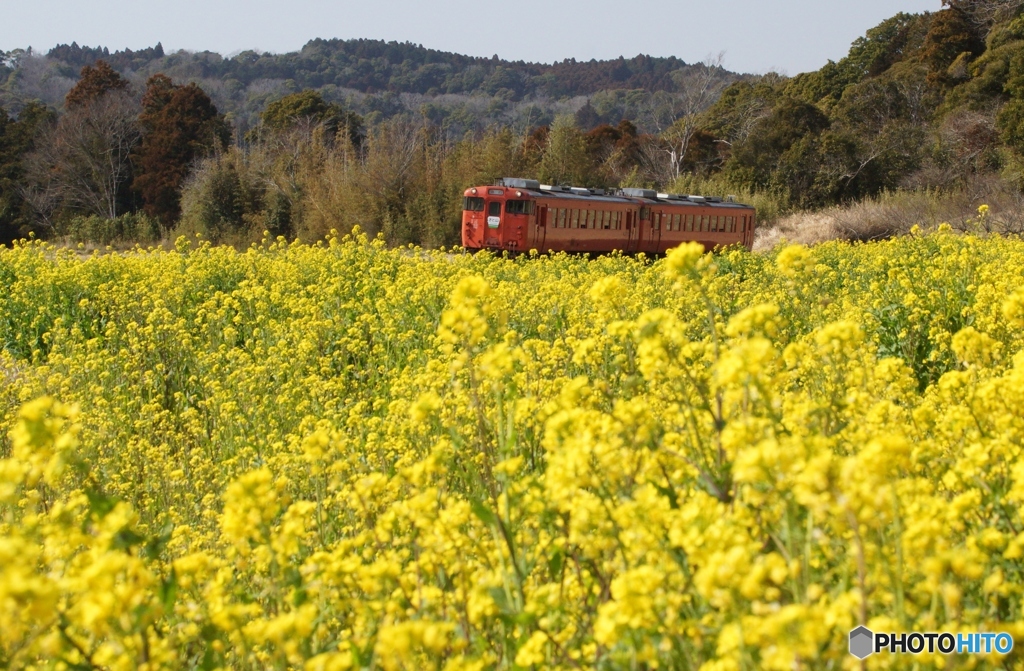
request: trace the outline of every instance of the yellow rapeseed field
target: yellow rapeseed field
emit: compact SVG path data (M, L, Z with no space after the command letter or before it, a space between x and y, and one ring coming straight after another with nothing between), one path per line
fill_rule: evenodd
M706 255L687 245L662 260L526 255L518 258L388 249L359 235L314 246L268 241L245 252L205 245L92 256L30 241L0 254L0 667L19 669L701 669L706 671L861 668L847 652L847 633L860 622L880 631L1010 632L1019 644L1009 656L874 655L866 668L1024 668L1024 326L1024 241L956 234L946 228L883 242Z

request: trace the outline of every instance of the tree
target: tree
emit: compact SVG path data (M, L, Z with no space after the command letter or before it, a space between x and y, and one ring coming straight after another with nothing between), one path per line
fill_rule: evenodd
M592 164L583 133L576 126L573 115L562 115L557 117L551 127L546 148L538 169L538 176L542 181L552 184L567 184L586 185L593 172Z
M6 110L0 107L0 244L8 244L25 233L31 225L31 206L24 200L23 187L25 177L24 158L33 146L33 141L38 127L51 121L53 117L52 111L40 104L35 102L26 104L16 119L9 116Z
M159 73L148 80L139 121L142 134L140 143L133 157L136 174L132 188L141 195L146 213L159 219L164 227L168 229L180 218L180 199L182 185L195 161L225 147L230 137L228 126L206 93L194 83L183 86L174 84L171 79Z
M737 183L744 184L757 188L779 186L781 180L789 188L799 191L809 183L803 172L810 170L816 146L816 138L831 125L828 117L813 105L790 98L783 98L770 115L757 123L751 133L744 141L736 143L726 169ZM800 199L801 194L793 193L794 198ZM778 179L778 174L783 174L782 180Z
M943 0L943 5L962 12L966 15L977 25L987 27L997 22L1009 19L1019 13L1024 6L1024 0Z
M86 66L81 69L79 81L65 97L65 106L67 110L81 109L98 100L106 94L116 91L127 92L129 83L105 61L99 59L94 66Z
M332 138L339 132L346 133L350 142L355 146L359 145L362 137L363 121L359 115L344 109L336 103L327 103L316 90L305 90L282 98L268 104L261 117L264 128L274 132L281 132L301 126L311 127L317 125L323 125L328 132L328 137Z
M678 178L682 172L690 144L700 125L700 115L713 103L723 87L725 71L722 65L725 53L720 53L716 56L709 56L688 70L679 72L676 76L676 90L671 99L669 110L672 120L671 125L665 127L659 123L663 148L668 156L672 177Z
M54 215L63 209L91 214L113 219L127 204L129 183L132 175L131 154L140 137L137 119L140 105L130 94L127 83L102 62L98 62L96 68L83 67L83 78L68 94L65 102L66 112L53 127L43 131L34 151L26 158L30 184L26 190L26 197L44 224L52 227Z
M922 53L922 59L932 71L928 81L935 83L947 82L948 78L946 71L962 54L977 55L984 51L985 45L975 25L971 23L967 14L959 8L949 8L936 13L924 42Z

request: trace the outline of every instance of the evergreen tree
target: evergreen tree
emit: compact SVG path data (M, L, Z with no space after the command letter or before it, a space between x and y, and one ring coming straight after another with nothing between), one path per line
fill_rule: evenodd
M115 91L128 91L128 82L105 61L99 59L94 66L86 66L81 69L79 82L68 92L65 98L65 106L68 111L85 107L94 102L106 94Z
M22 196L22 187L25 176L23 157L31 150L37 127L51 120L54 113L38 103L29 103L21 111L17 119L10 117L6 110L0 107L0 244L8 244L25 234L31 223L30 208Z
M159 219L164 227L169 228L180 218L180 200L181 188L191 166L196 160L226 146L230 136L228 126L206 93L194 83L183 86L174 84L166 75L155 75L148 80L139 121L143 135L134 158L136 177L133 184L134 190L141 195L146 213Z
M325 101L318 91L304 90L268 104L261 117L264 127L273 132L286 131L302 124L313 125L323 125L328 132L328 137L333 138L338 132L345 132L353 146L359 146L362 137L363 121L359 115L346 110L339 105Z
M556 118L550 130L546 149L539 165L538 174L541 181L552 184L566 184L585 185L593 173L592 161L588 152L585 136L576 125L574 116L563 115Z

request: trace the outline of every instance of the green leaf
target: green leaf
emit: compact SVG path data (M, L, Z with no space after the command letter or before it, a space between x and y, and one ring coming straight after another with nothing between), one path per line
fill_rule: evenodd
M471 503L472 512L483 522L489 526L497 525L498 521L496 514L480 501L474 500Z
M556 548L551 554L548 560L548 566L550 574L552 580L556 580L561 573L564 564L565 554L560 548Z
M100 491L89 488L85 492L89 502L90 510L98 519L102 519L111 512L118 502L118 499L107 495Z
M176 599L178 588L178 583L175 570L172 566L169 576L162 581L158 592L160 600L167 612L171 612Z
M123 528L114 535L112 547L122 550L128 550L135 546L143 543L147 538L128 528Z

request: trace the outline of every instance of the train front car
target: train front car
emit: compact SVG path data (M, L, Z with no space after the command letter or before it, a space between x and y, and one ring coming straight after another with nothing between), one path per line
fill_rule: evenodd
M514 253L531 249L529 234L537 228L535 200L539 193L539 181L506 177L498 185L473 187L464 192L462 231L462 246L469 249L507 250Z

